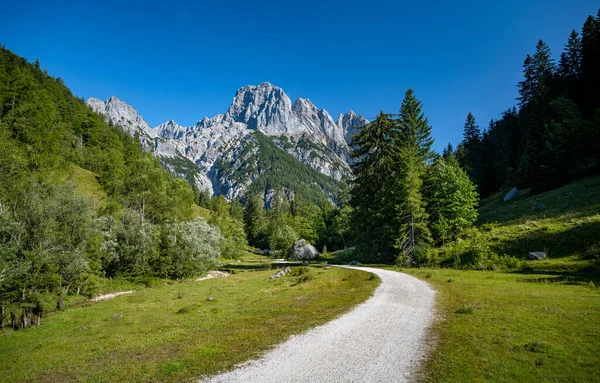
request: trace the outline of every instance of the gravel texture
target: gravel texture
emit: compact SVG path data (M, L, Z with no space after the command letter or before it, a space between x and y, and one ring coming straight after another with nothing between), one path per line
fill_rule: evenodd
M351 267L377 274L383 280L372 297L337 319L299 335L292 336L260 359L243 364L234 370L205 379L199 382L258 382L262 383L305 382L407 382L416 377L420 362L426 353L426 331L434 316L434 291L423 281L403 273L364 267Z

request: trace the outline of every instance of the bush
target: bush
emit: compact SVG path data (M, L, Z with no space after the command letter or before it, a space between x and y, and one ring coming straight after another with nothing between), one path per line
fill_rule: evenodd
M216 265L220 252L220 238L218 229L209 225L201 218L197 218L189 222L178 222L166 225L163 235L162 243L161 262L157 267L160 268L165 277L180 278L186 278L198 275L210 268Z
M288 250L292 247L294 243L297 239L297 235L291 227L286 224L283 224L276 226L273 232L269 239L269 243L270 249L283 252L285 257Z

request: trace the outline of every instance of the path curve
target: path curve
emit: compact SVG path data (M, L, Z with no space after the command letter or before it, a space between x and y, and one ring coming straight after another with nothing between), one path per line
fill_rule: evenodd
M344 315L324 325L312 329L302 334L293 336L259 359L244 364L231 372L220 374L201 381L216 383L228 382L263 383L304 382L318 383L325 382L407 382L413 379L426 350L425 340L427 329L434 317L434 291L423 281L403 273L366 267L351 267L378 275L382 281L373 296Z

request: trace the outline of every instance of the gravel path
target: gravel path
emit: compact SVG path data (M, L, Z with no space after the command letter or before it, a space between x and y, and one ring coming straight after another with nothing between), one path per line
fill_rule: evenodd
M317 327L299 335L293 336L258 360L249 362L230 372L214 376L200 382L258 382L262 383L305 382L404 382L411 381L426 350L425 340L427 328L433 319L434 292L425 282L403 273L364 267L352 267L356 269L371 272L379 276L382 282L372 297L346 314L322 326Z

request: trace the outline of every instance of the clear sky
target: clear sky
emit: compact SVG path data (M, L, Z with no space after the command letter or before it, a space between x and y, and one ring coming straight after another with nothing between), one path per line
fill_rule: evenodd
M471 110L482 128L515 103L517 82L521 79L521 65L526 54L533 51L538 38L544 38L558 58L572 28L579 30L588 14L596 14L600 5L597 0L413 1L227 1L170 1L159 4L154 1L34 1L3 1L0 22L0 43L33 62L37 57L52 76L62 77L76 95L87 98L93 96L104 99L114 95L131 104L153 127L171 118L182 125L191 125L203 117L225 112L239 87L268 81L283 88L293 102L296 97L310 98L317 107L327 109L333 117L350 109L371 119L381 110L396 113L407 87L413 87L433 127L436 149L440 150L450 141L454 144L460 140L466 113Z

